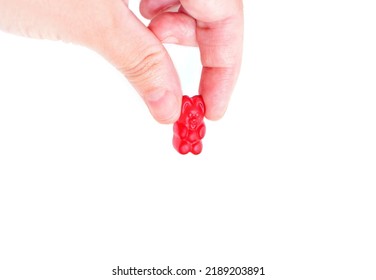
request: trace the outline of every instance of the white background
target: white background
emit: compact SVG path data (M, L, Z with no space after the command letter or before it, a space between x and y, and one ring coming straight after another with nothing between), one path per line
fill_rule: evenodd
M246 31L243 69L226 116L219 122L208 122L203 154L182 156L172 148L172 126L160 125L151 118L146 107L125 79L110 65L95 53L84 48L57 42L31 40L0 32L0 279L117 279L110 272L116 266L195 268L204 270L206 266L264 266L266 276L254 279L375 279L376 247L375 237L376 139L376 11L372 1L338 1L332 0L300 1L253 1L245 0ZM198 52L189 48L168 47L180 73L185 93L194 94L198 89L199 63Z

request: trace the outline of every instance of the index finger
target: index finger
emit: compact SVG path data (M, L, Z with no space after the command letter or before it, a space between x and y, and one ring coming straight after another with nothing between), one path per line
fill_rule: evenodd
M200 50L203 68L199 90L204 99L206 107L206 118L213 120L220 119L224 114L227 108L230 98L238 77L240 69L242 57L243 41L243 6L241 0L209 0L205 1L197 0L181 0L183 8L193 17L197 20L196 32L197 40Z

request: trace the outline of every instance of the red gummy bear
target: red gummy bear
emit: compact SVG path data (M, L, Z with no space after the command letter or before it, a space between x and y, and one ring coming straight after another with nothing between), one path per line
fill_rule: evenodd
M196 95L191 98L187 96L183 96L182 103L181 114L179 119L174 124L173 131L174 129L173 144L174 148L181 154L186 154L190 152L196 155L201 153L203 145L201 141L205 135L206 129L204 122L205 108L204 101L200 95Z

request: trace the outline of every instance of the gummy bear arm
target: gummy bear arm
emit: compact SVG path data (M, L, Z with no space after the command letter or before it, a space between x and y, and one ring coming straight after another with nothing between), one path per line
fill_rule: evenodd
M179 135L180 138L186 138L188 133L188 132L187 128L183 125L179 123L175 123L173 129L175 134Z
M204 137L206 133L206 129L205 124L202 124L199 128L198 133L199 131L199 137L200 139L204 138Z

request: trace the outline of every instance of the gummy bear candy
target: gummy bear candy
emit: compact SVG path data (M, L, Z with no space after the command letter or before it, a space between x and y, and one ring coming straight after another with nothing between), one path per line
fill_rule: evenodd
M185 95L182 98L181 115L177 122L174 123L173 129L174 133L173 140L173 145L176 150L181 154L186 154L190 152L196 155L201 153L203 147L201 141L205 135L206 129L204 122L205 108L204 101L200 95L193 96L192 98Z

